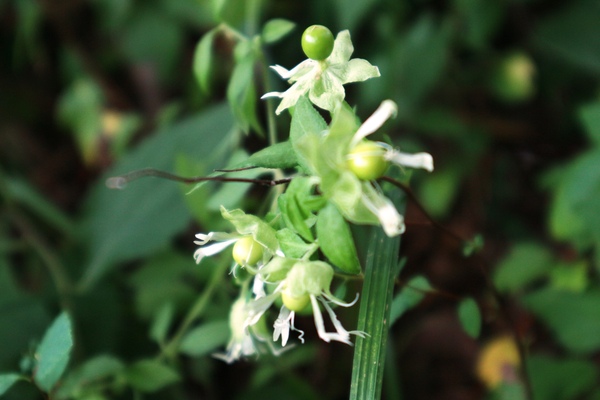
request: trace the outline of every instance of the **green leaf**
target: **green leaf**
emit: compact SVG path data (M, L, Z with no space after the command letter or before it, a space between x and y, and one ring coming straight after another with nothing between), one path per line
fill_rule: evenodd
M100 355L86 361L85 363L69 373L59 387L55 398L71 398L82 392L87 387L93 387L99 383L104 381L108 381L112 378L119 376L123 372L125 368L124 364L120 360L108 355Z
M463 328L468 335L476 339L479 335L481 330L481 316L479 308L475 300L471 298L466 298L459 303L457 309L459 320Z
M226 320L222 321L216 321L204 323L188 332L183 338L179 348L179 352L192 356L197 357L209 354L219 347L224 346L228 341L230 335L229 328L229 322Z
M275 43L290 33L295 27L295 23L285 19L272 19L267 22L264 26L262 32L262 39L264 43L269 44Z
M285 141L265 148L253 154L246 160L237 165L236 168L255 167L270 168L272 169L279 168L283 169L296 167L298 164L296 154L290 141Z
M365 332L370 336L364 338L358 337L356 341L353 364L350 400L373 400L380 399L382 387L383 371L386 354L386 345L390 323L390 307L392 300L395 279L399 271L398 255L400 243L400 236L391 238L386 235L381 228L375 228L370 241L366 260L365 277L361 299L357 330ZM393 202L398 205L398 195L394 192Z
M190 261L190 255L173 251L164 251L150 258L137 269L130 277L129 283L134 293L133 304L138 317L147 320L156 320L157 312L169 304L177 311L185 309L197 295L196 291L190 283L193 278L199 271L196 265Z
M437 170L427 176L419 185L419 197L423 205L434 218L439 218L444 216L450 209L455 199L460 187L460 182L463 176L462 170L459 165L445 165L443 169Z
M104 99L101 88L90 78L80 78L72 83L62 94L59 101L57 109L57 117L61 124L62 124L70 129L76 141L83 159L87 162L92 162L96 156L96 149L102 133L102 122L101 115L104 104Z
M73 345L72 328L68 313L64 312L56 318L45 334L36 351L36 364L34 379L38 387L46 392L50 392L63 373L69 361L71 350Z
M213 50L212 52L213 42L217 31L214 29L208 32L201 38L196 47L194 55L193 70L197 81L200 87L205 93L209 93L211 89L211 82L213 57Z
M345 27L351 31L364 19L368 16L371 8L376 4L376 0L364 0L360 1L350 0L334 0L333 2L336 12L336 18L338 21L339 26Z
M357 256L355 244L348 224L334 204L328 203L318 214L316 227L319 246L324 254L332 263L343 271L350 274L357 274L361 272L361 267Z
M560 263L553 268L550 273L550 281L553 288L578 292L584 292L590 281L588 263L584 260L579 260L578 262L566 263Z
M278 206L281 212L284 221L287 227L301 236L308 242L312 242L315 240L309 225L306 220L308 216L304 213L300 206L292 190L289 194L287 193L280 195L278 199Z
M252 128L259 134L263 134L262 128L258 121L256 113L256 108L257 96L254 82L255 78L254 73L255 59L252 51L247 51L244 47L250 45L246 42L239 42L235 49L236 53L243 53L244 55L237 60L227 88L227 98L239 127L246 133Z
M597 386L599 375L597 366L593 363L587 360L581 360L573 358L561 359L544 355L532 355L527 362L528 374L531 380L532 390L535 396L534 399L572 400L578 398L587 398L586 394L592 389Z
M191 216L185 204L180 188L173 182L149 178L131 183L124 191L108 190L103 181L110 176L115 176L151 165L155 168L165 170L172 170L178 154L184 154L196 158L204 159L208 165L212 166L220 155L219 149L222 144L223 138L232 125L229 109L225 106L218 106L207 110L197 116L186 120L154 135L145 141L114 167L110 169L92 190L85 204L86 215L83 221L81 241L89 244L90 258L81 283L85 287L93 284L116 262L123 261L150 254L165 245L176 234L186 227Z
M175 370L155 360L148 360L139 361L127 368L126 375L127 380L133 388L142 392L155 392L180 380L179 376Z
M595 0L584 0L569 2L559 10L540 21L534 34L534 42L540 48L573 64L595 72L600 71L600 53L598 49L600 45L600 26L598 22L600 18L600 7Z
M288 228L285 228L277 231L277 238L279 242L281 249L287 258L294 258L298 259L303 257L308 251L312 246L304 241L301 237Z
M40 219L50 224L64 233L69 235L74 233L75 229L74 223L63 212L37 191L29 184L25 181L12 177L6 180L6 188L13 199L22 205L33 211Z
M600 164L600 148L595 148L583 153L570 163L567 172L562 175L562 181L559 183L552 207L550 223L552 232L557 238L572 240L580 247L584 248L600 241L600 214L598 210L600 206Z
M437 83L441 77L448 60L450 46L452 38L452 25L448 23L438 26L437 20L430 14L424 14L397 43L396 52L393 63L394 71L387 71L397 77L393 84L402 89L398 91L398 101L399 116L402 116L414 108ZM385 71L381 72L385 76Z
M587 134L589 138L596 146L600 146L600 102L594 102L596 103L587 104L580 108L578 114L581 122L585 128Z
M543 277L550 271L553 261L551 253L544 247L535 243L517 243L510 251L507 257L502 260L495 271L493 278L495 285L499 291L514 292L522 289L537 279Z
M392 325L407 311L418 304L422 300L426 293L428 291L432 288L427 278L420 275L414 277L409 280L397 296L393 300L391 305L390 320L390 325Z
M174 309L173 304L169 302L170 303L166 303L157 311L151 326L149 334L151 338L159 344L163 344L173 321L174 313Z
M183 27L176 21L168 17L159 9L149 6L137 8L136 13L132 13L120 36L121 49L128 61L134 64L152 65L162 79L166 81L171 79L175 65L182 48L184 36Z
M483 3L477 0L454 0L453 2L461 20L459 33L464 37L464 41L472 48L478 50L483 50L495 33L502 22L505 5L500 2L493 2Z
M239 207L246 196L247 192L252 188L252 184L242 183L223 182L216 184L216 189L213 189L208 200L204 205L211 210L219 211L222 206L228 209L232 208ZM251 169L249 170L239 171L227 173L226 176L230 178L256 179L264 172L258 169ZM247 152L242 149L237 149L232 154L226 169L234 169L243 160L248 158Z
M559 290L552 288L545 288L526 296L523 300L524 305L537 316L553 331L560 343L572 352L581 353L590 353L600 349L600 336L596 333L600 331L600 292L594 291L580 293Z
M18 374L14 373L8 373L6 374L1 374L0 377L0 396L4 394L18 381L23 379L24 380L25 378Z

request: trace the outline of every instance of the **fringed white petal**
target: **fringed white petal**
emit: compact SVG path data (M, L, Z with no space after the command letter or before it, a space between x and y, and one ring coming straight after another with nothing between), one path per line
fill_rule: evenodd
M218 242L210 245L201 247L196 250L193 255L195 260L197 264L200 263L203 258L207 256L211 256L220 252L229 246L237 241L237 238L222 242Z
M253 293L257 299L259 298L266 297L266 293L264 288L265 284L265 283L260 274L256 274L253 281L253 290L252 288Z
M315 324L319 337L326 342L330 342L332 340L342 342L347 344L352 345L352 342L350 341L348 332L343 329L340 324L332 310L324 303L323 303L329 314L336 329L337 333L326 332L323 319L317 299L314 295L310 295L311 302L313 309L313 315ZM345 333L346 331L346 335L339 333L338 328L338 324Z
M336 297L332 294L327 292L323 292L322 295L325 299L339 306L344 307L349 307L353 306L357 302L359 298L359 294L357 293L354 300L350 303L344 302Z
M273 325L274 329L273 334L273 341L277 341L281 335L282 346L286 346L289 336L290 326L290 322L294 317L294 312L291 311L284 306L282 306L279 314Z
M269 92L263 95L262 95L260 99L273 98L271 97L283 98L285 94L285 92Z
M363 194L361 198L363 204L377 216L383 229L387 236L392 237L404 233L405 229L404 218L396 209L392 202L372 186L368 181L363 184Z
M312 59L307 59L302 62L293 68L294 69L289 70L279 65L270 66L271 70L272 69L284 79L289 80L287 79L296 78L293 80L296 80L311 69L312 69L319 64ZM298 74L300 76L294 76Z
M384 100L378 108L359 128L352 139L350 146L353 147L357 145L362 139L378 130L390 117L394 117L397 113L397 105L391 100Z
M264 297L258 298L251 301L246 305L247 318L244 325L249 326L256 324L258 321L266 311L281 294L281 291L283 287L283 282L277 286L274 292Z
M390 150L386 153L385 158L391 162L397 165L412 168L417 168L424 169L430 172L434 171L434 165L433 158L430 153L423 152L414 154L406 153L394 150Z

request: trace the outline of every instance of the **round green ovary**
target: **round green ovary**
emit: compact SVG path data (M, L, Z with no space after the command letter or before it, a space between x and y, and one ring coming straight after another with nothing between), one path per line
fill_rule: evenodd
M384 157L386 151L383 147L376 143L371 141L364 141L356 146L349 154L348 159L348 167L360 180L372 180L377 179L384 175L390 163Z
M303 310L308 305L310 301L310 297L308 294L298 297L293 297L289 295L284 291L282 293L282 300L284 305L291 311L298 312Z
M258 263L262 258L263 254L263 247L250 236L238 240L235 244L232 251L234 260L241 265L254 265Z
M329 29L320 25L314 25L307 28L303 33L301 41L302 48L307 57L316 60L323 60L331 54L334 46L334 39L333 35Z

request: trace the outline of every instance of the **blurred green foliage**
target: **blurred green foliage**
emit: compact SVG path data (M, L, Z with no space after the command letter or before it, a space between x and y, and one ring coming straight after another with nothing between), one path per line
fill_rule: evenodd
M104 179L148 166L192 176L212 174L215 168L242 166L246 156L268 145L268 132L279 132L270 141L288 138L289 117L268 120L274 105L258 99L263 93L288 87L266 68L272 63L290 68L302 58L299 42L303 28L314 23L351 31L356 55L380 67L382 77L346 90L359 115L366 118L383 99L392 98L399 106L399 116L386 133L392 143L407 151L431 151L437 170L427 179L416 172L411 185L426 210L468 239L480 234L486 240L479 254L463 259L460 245L450 244L439 230L421 227L421 214L409 206L407 239L402 251L407 263L397 280L398 291L391 304L390 367L400 375L384 398L449 398L465 386L472 398L516 398L514 393L532 393L534 399L600 399L597 352L600 348L600 56L600 7L597 1L477 0L342 0L295 2L254 0L76 0L68 2L7 0L0 1L0 395L7 399L38 399L43 391L54 399L281 399L348 398L352 349L310 342L281 354L228 366L210 356L228 341L227 315L235 291L223 278L230 261L226 255L195 265L192 257L194 232L220 229L220 204L265 212L269 191L236 184L206 183L195 188L151 178L133 183L123 191L107 190ZM429 354L446 349L422 338L444 309L452 316L440 329L465 346L484 347L485 339L513 331L531 355L522 364L525 378L505 377L508 386L488 389L473 376L477 355L470 352L460 382L442 380L443 361ZM407 379L423 359L438 359L421 378L429 384L418 387ZM362 255L369 232L353 231ZM277 166L284 162L287 148L279 148ZM272 154L261 153L254 159L266 163ZM472 338L463 331L450 335L461 322ZM342 315L354 322L357 316L350 312ZM481 269L491 278L481 281ZM73 336L74 347L64 339Z

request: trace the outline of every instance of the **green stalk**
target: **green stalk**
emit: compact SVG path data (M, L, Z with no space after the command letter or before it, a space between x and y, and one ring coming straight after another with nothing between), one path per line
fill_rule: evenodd
M368 249L358 324L358 330L366 332L369 336L362 338L357 338L354 356L350 400L359 400L379 399L381 395L389 325L390 309L393 295L394 281L399 271L398 255L400 243L400 237L388 238L381 228L376 228Z

